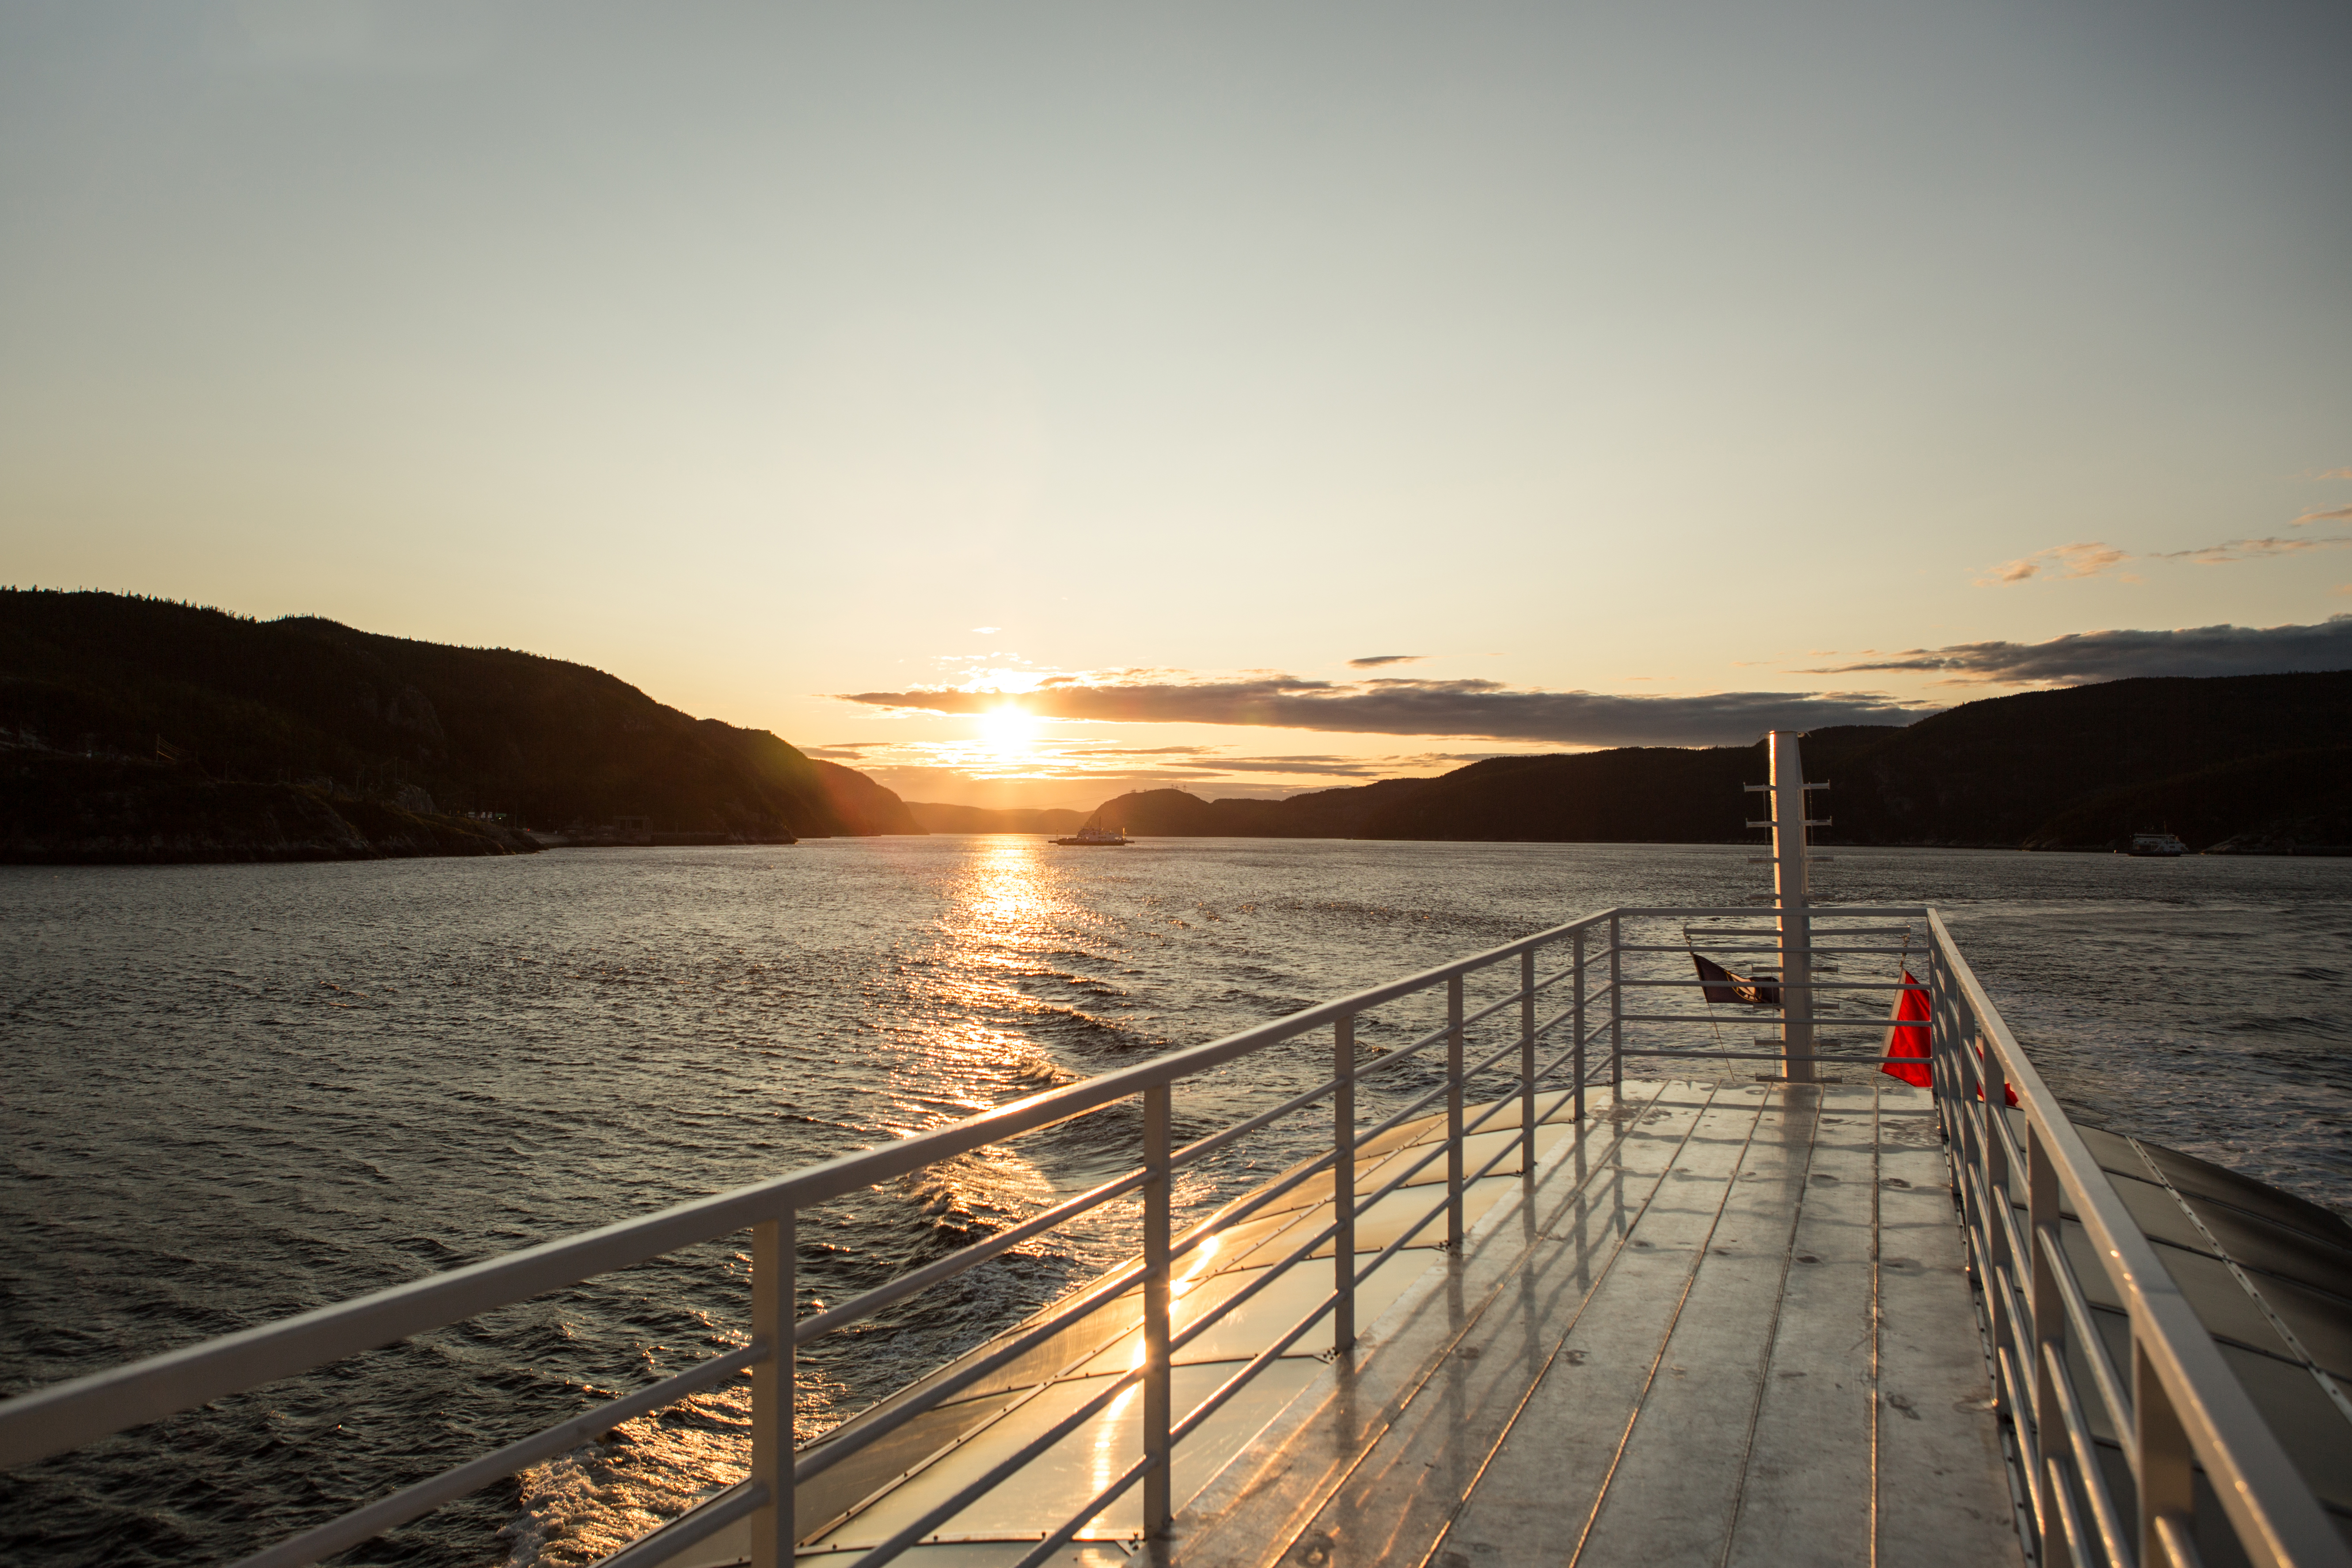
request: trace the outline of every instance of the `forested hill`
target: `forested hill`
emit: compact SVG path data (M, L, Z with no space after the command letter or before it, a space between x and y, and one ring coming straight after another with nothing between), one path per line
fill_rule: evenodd
M370 634L313 616L265 622L172 602L110 594L0 590L0 727L13 840L42 826L26 815L73 792L66 773L80 766L108 798L228 799L220 788L304 790L318 799L374 801L446 823L469 813L499 813L515 826L562 831L644 817L653 831L752 838L923 832L895 795L853 770L813 760L771 733L688 716L599 669L517 651L445 646Z
M2352 672L2194 679L2146 679L2000 697L1966 704L1906 727L1850 727L1813 731L1803 740L1808 776L1834 786L1818 801L1833 820L1817 837L1825 843L2110 848L2137 831L2172 830L2198 848L2222 847L2252 851L2352 846ZM1605 842L1735 842L1756 837L1743 827L1751 798L1739 786L1767 777L1763 745L1706 749L1630 748L1568 755L1493 758L1433 779L1390 781L1268 801L1201 798L1171 789L1122 796L1104 805L1106 820L1136 834Z

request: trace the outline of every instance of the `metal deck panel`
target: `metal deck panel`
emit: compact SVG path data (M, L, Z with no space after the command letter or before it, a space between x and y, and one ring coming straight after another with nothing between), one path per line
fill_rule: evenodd
M1577 1160L1572 1147L1548 1165L1531 1204L1499 1206L1467 1249L1390 1314L1357 1371L1336 1367L1178 1520L1169 1555L1178 1565L1257 1568L1284 1560L1314 1568L1496 1568L1672 1562L2016 1563L2021 1556L1970 1293L1927 1095L1893 1081L1838 1086L1629 1085L1623 1142ZM1898 1321L1878 1332L1881 1302Z

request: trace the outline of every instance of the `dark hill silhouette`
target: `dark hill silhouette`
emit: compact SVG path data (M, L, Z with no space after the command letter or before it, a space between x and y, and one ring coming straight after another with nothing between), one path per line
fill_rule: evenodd
M2147 679L1985 699L1903 727L1840 727L1811 732L1804 744L1809 774L1832 783L1823 843L2107 848L2140 831L2168 827L2194 847L2258 851L2352 844L2352 672L2190 679ZM1136 835L1326 837L1484 841L1742 842L1749 798L1738 787L1766 777L1762 743L1740 748L1624 748L1579 754L1489 759L1434 778L1322 791L1279 801L1205 800L1174 789L1129 795L1104 804L1105 818Z
M0 590L0 728L13 743L12 836L42 825L27 819L79 757L109 768L108 798L134 803L144 790L183 790L196 782L304 789L320 799L385 801L418 818L498 812L513 825L559 830L644 817L653 831L753 839L922 831L893 794L853 770L814 761L771 733L690 717L600 670L513 650L458 647L370 634L313 616L266 622L167 601L104 594ZM159 742L184 759L149 778L128 761L158 757ZM299 816L310 809L285 796L278 806Z

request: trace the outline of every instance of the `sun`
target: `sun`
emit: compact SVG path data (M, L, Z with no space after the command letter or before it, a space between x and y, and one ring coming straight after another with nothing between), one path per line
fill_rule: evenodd
M1035 716L1023 709L1008 704L978 715L982 736L998 749L1017 749L1026 747L1032 739L1037 721Z

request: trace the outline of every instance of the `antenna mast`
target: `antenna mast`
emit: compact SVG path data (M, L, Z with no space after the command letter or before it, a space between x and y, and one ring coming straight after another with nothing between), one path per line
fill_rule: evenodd
M1829 819L1807 816L1806 791L1829 785L1804 782L1799 731L1776 731L1769 732L1770 784L1762 787L1771 803L1769 820L1750 826L1769 826L1772 831L1775 901L1778 914L1784 1075L1791 1082L1815 1079L1813 1016L1811 974L1813 967L1809 904L1808 827L1828 825Z

